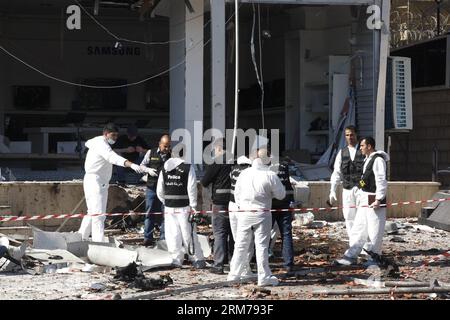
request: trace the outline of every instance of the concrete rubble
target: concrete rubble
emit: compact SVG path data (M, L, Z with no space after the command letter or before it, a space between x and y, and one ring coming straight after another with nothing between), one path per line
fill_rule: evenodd
M87 253L88 260L93 263L99 265L103 265L113 267L124 267L133 262L137 260L137 252L119 248L114 248L102 246L94 245L89 245L89 249Z
M416 219L390 219L385 231L382 260L378 269L363 268L364 256L360 257L358 265L347 267L332 267L333 260L341 256L348 244L344 222L314 221L306 225L293 226L293 232L296 268L289 275L282 270L281 239L277 240L274 247L274 256L270 261L272 271L280 280L280 286L271 288L257 288L254 278L247 283L228 283L225 276L211 274L208 269L194 270L189 263L177 269L171 269L172 260L164 240L158 242L154 248L146 248L139 245L140 241L121 242L116 240L126 232L130 238L138 238L140 228L110 233L110 243L97 243L80 240L75 233L57 233L33 229L33 243L0 237L0 244L6 245L8 252L23 262L20 266L0 258L0 266L5 263L0 272L0 278L8 273L8 281L0 281L0 299L65 299L221 299L225 297L231 299L393 299L448 299L448 285L450 281L449 260L439 260L425 266L423 261L446 253L450 247L450 233L418 224ZM199 238L209 266L212 262L211 249L209 238L210 226L198 226ZM130 277L114 279L127 267ZM391 241L395 237L401 237L403 241ZM433 284L432 279L436 279L440 286ZM252 263L254 272L257 265Z

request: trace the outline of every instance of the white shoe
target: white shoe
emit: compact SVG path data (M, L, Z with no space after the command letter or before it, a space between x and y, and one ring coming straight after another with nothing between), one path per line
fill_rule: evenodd
M279 281L275 276L271 276L271 277L261 282L258 282L258 286L277 286L279 283Z
M232 275L229 273L227 277L227 281L235 281L240 280L240 276L236 275Z
M183 265L181 261L177 259L173 259L172 262L172 266L182 268L182 264Z
M257 276L257 274L252 272L247 272L243 274L240 278L242 280L246 280L254 278L258 277Z
M334 261L338 265L348 266L356 264L357 261L356 258L351 258L344 255L344 257L340 259Z

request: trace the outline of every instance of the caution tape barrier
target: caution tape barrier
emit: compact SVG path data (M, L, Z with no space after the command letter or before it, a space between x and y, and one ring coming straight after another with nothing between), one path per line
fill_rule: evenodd
M86 214L78 213L80 214L52 214L48 215L22 216L5 215L0 217L0 222L25 221L41 220L62 219L82 218L86 216L94 217L99 216L106 216L110 217L119 216L127 216L146 215L150 214L157 215L161 215L165 212L154 212L150 213L140 212L130 212L126 213L112 213ZM351 208L370 207L367 205L362 206L340 206L324 208L298 208L276 209L261 209L243 210L245 209L237 210L209 210L191 211L194 213L207 215L205 214L229 213L231 212L235 213L244 212L270 212L274 213L281 212L320 212L322 211L329 212L345 208ZM440 199L436 199L412 201L398 202L385 204L381 204L380 207L389 207L409 205L413 205L429 203L450 201L450 198L442 198ZM186 213L186 211L175 211L174 213Z

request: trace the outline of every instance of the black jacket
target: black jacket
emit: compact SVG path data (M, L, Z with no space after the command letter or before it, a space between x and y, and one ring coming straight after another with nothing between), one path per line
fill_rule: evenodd
M166 161L171 157L171 153L170 152L163 156L159 153L158 152L159 148L155 148L150 150L149 159L148 157L148 162L146 165L147 167L152 168L157 170L157 174L158 176L154 177L149 174L147 174L147 180L146 184L148 188L153 190L156 191L157 183L158 179L160 173L163 168L165 161Z
M218 205L228 205L230 198L231 187L230 174L232 165L226 163L226 158L224 154L222 164L213 163L213 164L207 166L204 176L201 180L201 184L205 187L208 187L212 183L212 200L213 204Z
M278 164L273 165L270 167L277 175L280 179L286 190L286 196L283 200L272 199L272 208L277 209L285 209L289 208L290 202L294 200L294 191L290 181L289 171L289 167L287 162L283 161Z

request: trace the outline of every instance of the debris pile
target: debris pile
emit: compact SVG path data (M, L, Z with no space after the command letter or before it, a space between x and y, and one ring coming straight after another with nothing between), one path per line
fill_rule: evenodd
M166 268L172 266L172 260L164 241L158 241L153 249L119 240L124 232L111 232L108 244L83 241L74 233L48 232L33 228L33 241L18 241L12 237L0 235L0 276L6 272L11 273L7 281L0 282L0 299L41 299L43 295L50 299L172 299L176 297L191 299L221 299L228 297L235 299L431 299L449 299L450 278L449 259L445 258L450 244L450 238L448 232L417 224L415 219L392 219L386 226L383 244L383 255L379 256L369 251L363 253L358 259L358 264L350 266L333 266L333 261L341 257L348 245L344 223L316 221L293 228L295 267L287 273L283 266L281 240L276 240L273 250L275 256L269 260L273 274L282 280L279 287L259 288L254 283L248 285L227 283L226 276L213 274L207 270L193 270L188 267L177 268L168 274ZM209 266L211 260L210 227L201 226L199 238ZM377 266L366 266L362 263L368 260L369 255L377 262ZM394 237L401 237L404 241L391 241ZM252 262L253 272L257 266Z
M169 274L160 275L158 278L146 278L141 268L134 261L125 267L121 268L117 268L116 273L114 277L115 280L124 282L129 283L129 287L138 289L141 291L157 290L162 289L173 283L173 281Z

